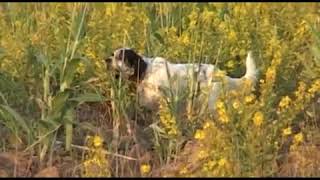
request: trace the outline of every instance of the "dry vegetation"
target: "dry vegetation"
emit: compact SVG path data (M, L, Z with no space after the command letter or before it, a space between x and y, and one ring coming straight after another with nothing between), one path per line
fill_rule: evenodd
M79 177L98 176L179 176L183 177L208 176L226 176L230 177L249 176L320 176L320 135L319 130L320 114L320 3L1 3L0 8L0 126L0 176L75 176ZM244 61L248 50L253 50L259 70L259 82L253 93L237 92L226 93L217 103L216 118L206 113L205 106L198 109L190 109L189 113L181 116L177 109L179 97L162 100L159 114L154 114L137 107L135 95L126 82L115 80L111 72L107 72L103 59L115 49L123 46L132 47L145 56L161 56L177 62L200 62L215 63L230 76L239 77L243 75L245 70Z

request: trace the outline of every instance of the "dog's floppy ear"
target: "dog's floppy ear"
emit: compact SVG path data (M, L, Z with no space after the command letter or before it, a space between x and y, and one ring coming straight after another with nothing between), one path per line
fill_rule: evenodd
M143 77L147 67L147 65L146 63L141 56L136 53L133 49L126 49L124 55L125 53L125 57L130 67L134 69L134 74L129 78L134 81L135 81L143 79Z
M133 62L141 57L135 52L136 51L130 48L121 48L117 50L116 50L113 55L116 60L125 60L123 61L130 63L127 65L132 65L132 61Z
M142 80L144 77L147 67L147 63L141 58L139 59L134 64L134 73L133 78L135 81L138 80Z

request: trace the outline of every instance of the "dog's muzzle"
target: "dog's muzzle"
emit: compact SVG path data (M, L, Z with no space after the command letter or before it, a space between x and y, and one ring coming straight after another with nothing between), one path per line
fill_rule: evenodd
M112 57L109 57L105 59L106 64L110 67L112 62Z
M117 69L112 66L112 58L114 57L109 57L105 59L106 67L107 65L107 70L113 71L113 73L115 77L115 79L119 79L120 75L120 73Z

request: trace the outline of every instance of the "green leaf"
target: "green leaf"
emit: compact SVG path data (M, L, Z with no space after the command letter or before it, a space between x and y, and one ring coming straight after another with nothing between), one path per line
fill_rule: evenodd
M0 96L2 100L5 104L8 104L4 95L2 95L4 94L0 92ZM0 102L1 102L1 101L0 100Z
M52 110L50 114L54 117L53 118L60 114L62 111L62 110L65 106L70 94L68 91L63 91L65 92L60 92L53 98L52 103Z
M4 48L0 48L0 54L1 54L5 53L5 49Z
M61 124L59 123L58 123L56 119L52 116L48 115L45 119L41 120L40 118L39 123L39 125L41 125L45 128L49 129L57 127L57 126Z
M318 59L320 59L320 49L316 46L312 46L311 50L312 50L313 55Z
M21 115L14 110L10 107L6 105L0 105L0 107L2 110L6 112L14 118L15 121L16 119L16 124L22 128L28 135L28 136L31 135L31 132L29 127L26 122L21 116Z
M105 98L102 96L98 94L94 93L84 93L86 94L82 94L77 97L71 98L69 99L72 101L76 101L80 103L80 104L84 102L100 102L105 101Z
M85 26L86 22L85 24L86 18L85 19L86 15L86 7L83 7L82 11L78 12L77 13L77 14L72 21L72 32L75 39L76 40L78 40L84 38L85 34Z
M311 27L311 31L315 37L315 41L316 39L319 44L320 42L320 33L315 26L309 26Z
M92 60L91 62L88 58L84 57L78 57L82 60L81 61L84 65L86 70L90 72L96 72L95 69L94 65L92 64Z
M0 48L0 59L4 57L5 55L5 49L4 48Z
M164 44L164 41L160 34L156 32L155 34L154 32L154 37L162 44Z
M1 90L7 91L5 90L11 90L17 88L17 85L15 83L7 74L0 72L0 83L1 87L0 85Z
M72 140L73 128L72 123L74 120L74 113L72 108L68 108L64 117L65 127L65 143L66 147L65 147L68 152L71 148Z
M44 54L40 53L36 55L36 60L42 64L47 68L49 67L49 63L47 58Z
M63 91L67 88L69 88L71 83L72 83L74 76L81 59L79 58L73 58L75 59L71 59L67 64L67 67L66 67L64 76L61 82L61 90Z

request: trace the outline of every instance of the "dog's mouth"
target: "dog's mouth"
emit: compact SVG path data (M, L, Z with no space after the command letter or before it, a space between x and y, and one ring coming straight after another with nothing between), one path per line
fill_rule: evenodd
M107 69L110 70L112 67L112 57L109 57L104 60L106 64Z
M104 59L106 60L104 60L106 64L106 69L111 72L112 76L114 76L115 79L119 79L120 77L120 71L116 69L113 65L112 60L113 62L113 57L111 56L106 58Z
M117 80L119 80L121 76L122 79L129 79L130 77L131 76L127 73L123 72L119 70L113 70L113 77Z
M120 69L118 68L116 68L110 64L109 64L107 69L111 72L112 76L113 77L117 80L121 79L120 78L120 76L123 78L128 78L129 76L128 72Z
M117 81L120 77L120 73L116 72L118 73L115 73L114 77L115 75L115 79L117 79Z

